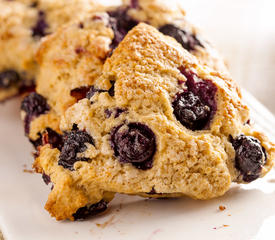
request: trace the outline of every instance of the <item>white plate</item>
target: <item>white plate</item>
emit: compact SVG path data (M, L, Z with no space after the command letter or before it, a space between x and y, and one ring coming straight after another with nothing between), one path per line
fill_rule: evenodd
M118 195L112 203L110 209L103 215L81 222L72 222L68 221L58 222L51 218L43 208L49 189L43 182L40 175L27 172L31 169L32 156L30 155L31 147L23 135L23 128L19 118L19 100L13 100L4 105L0 105L0 212L0 228L7 240L22 239L26 240L61 239L71 240L76 239L113 240L120 239L143 240L192 239L232 239L237 240L262 239L274 239L275 231L275 172L270 173L266 178L258 180L249 185L233 185L229 192L220 198L208 201L196 201L188 198L169 200L148 200L137 197ZM253 106L257 108L258 112L253 111L252 114L261 127L266 129L275 126L275 121L272 115L248 93L244 93L245 99ZM227 207L224 211L217 210L220 205ZM261 115L267 118L262 121Z

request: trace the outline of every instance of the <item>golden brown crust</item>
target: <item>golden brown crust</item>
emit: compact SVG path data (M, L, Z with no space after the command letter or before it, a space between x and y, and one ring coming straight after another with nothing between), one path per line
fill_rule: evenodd
M73 0L69 1L57 0L40 0L36 1L30 0L12 1L0 0L0 23L1 21L0 30L0 71L11 70L9 69L16 71L22 78L20 82L9 88L0 90L0 101L15 95L19 93L19 90L22 85L30 86L33 82L37 75L38 69L37 63L35 60L35 54L40 44L42 36L33 36L33 29L39 18L41 11L44 15L45 21L48 26L44 33L48 34L56 31L59 27L70 23L79 20L80 18L87 17L96 9L98 10L103 8L93 0Z
M196 199L209 199L223 195L229 188L232 181L243 182L239 172L234 165L235 152L228 136L236 137L242 134L257 137L267 152L267 162L260 175L264 176L272 168L275 149L273 144L264 135L253 130L249 125L245 124L249 118L248 107L244 105L234 82L226 75L218 74L210 68L200 65L198 60L179 45L175 40L160 33L154 28L145 24L138 24L126 37L103 66L102 74L94 83L97 89L109 89L111 85L110 80L115 81L115 94L113 98L107 92L97 93L89 100L84 98L66 110L60 125L62 131L70 131L75 123L80 130L84 130L94 138L95 146L87 144L87 150L77 156L89 158L89 161L79 161L74 164L74 171L67 170L58 164L60 151L47 145L40 149L40 155L36 160L35 166L50 176L55 186L49 197L46 208L51 214L59 220L68 218L72 220L72 215L79 207L100 201L106 193L117 192L125 194L158 197L169 197L186 195ZM180 70L182 67L196 74L199 78L211 81L217 88L216 100L217 104L217 110L208 130L192 131L183 126L174 116L171 102L174 97L183 87L178 81L187 81ZM125 122L140 122L148 126L155 133L157 147L152 168L145 171L136 168L130 164L123 164L118 161L110 144L110 132L115 127ZM105 110L113 110L117 108L128 109L118 117L106 117ZM149 195L153 188L156 194ZM78 201L71 202L74 197Z

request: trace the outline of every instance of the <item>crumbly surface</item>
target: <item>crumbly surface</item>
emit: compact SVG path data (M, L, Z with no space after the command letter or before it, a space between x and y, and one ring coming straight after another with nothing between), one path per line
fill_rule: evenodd
M55 31L61 26L72 21L75 21L81 17L86 16L97 7L93 0L79 0L62 1L50 0L28 1L14 1L0 0L0 23L1 21L0 30L0 74L10 69L20 75L20 79L15 82L7 83L8 79L4 79L0 76L0 101L17 94L23 86L29 86L33 84L37 73L37 64L35 60L35 54L40 43L42 37Z
M47 99L48 103L51 107L50 114L55 115L58 120L65 110L78 100L71 91L83 89L80 92L85 96L85 89L88 90L95 80L101 73L104 62L119 42L123 39L123 35L135 25L139 22L145 22L157 28L169 25L174 25L177 29L168 29L173 36L173 30L177 32L175 37L181 38L186 43L187 47L197 39L200 39L189 52L197 57L202 65L206 65L225 74L227 71L223 61L216 51L207 42L202 39L198 30L189 23L186 18L183 10L177 6L169 5L164 1L152 0L154 1L142 0L138 0L138 6L131 1L124 1L124 5L117 7L111 7L105 12L98 12L93 14L89 17L73 24L65 27L45 39L38 52L37 57L40 67L40 72L37 78L37 87L36 91ZM32 120L31 124L29 136L31 140L36 140L44 130L46 116L42 115ZM47 126L51 127L53 125L50 121ZM57 128L53 130L60 131Z
M34 166L38 172L48 175L54 185L45 207L57 220L68 219L74 220L75 212L82 207L95 204L103 199L108 202L116 192L125 194L156 197L187 196L197 199L211 199L222 195L229 189L231 182L249 182L265 175L273 165L275 146L263 134L256 131L247 123L249 119L249 110L243 103L238 89L233 81L226 75L220 74L208 67L203 65L191 54L172 38L164 35L154 28L145 24L140 24L131 30L104 64L100 77L95 80L87 97L80 100L64 111L60 125L63 135L62 147L54 147L46 142L39 150ZM76 75L72 75L80 62L76 61L69 66L70 75L63 75L69 83ZM197 115L208 120L196 125L191 125ZM188 122L183 120L192 113L196 115ZM176 115L179 107L181 116ZM254 153L249 156L249 151Z
M124 4L130 4L137 1L136 7L131 9L129 13L132 17L146 23L150 22L151 25L157 28L160 28L166 24L172 23L177 26L183 29L197 37L202 43L202 46L198 45L194 47L196 48L190 52L197 57L200 63L200 64L209 66L215 70L224 72L225 74L228 71L223 60L215 48L201 36L200 30L188 21L185 11L178 4L172 3L172 4L168 1L155 0L151 1L145 0L140 0L136 1L130 0L123 0Z
M32 34L31 30L37 19L37 11L35 8L31 8L19 2L1 0L0 3L0 23L1 21L0 30L0 72L7 70L13 70L19 73L23 80L5 88L0 88L0 101L5 99L18 93L18 89L22 81L26 81L26 84L30 84L34 77L36 71L36 67L34 63L34 55L38 45L38 41L32 38Z

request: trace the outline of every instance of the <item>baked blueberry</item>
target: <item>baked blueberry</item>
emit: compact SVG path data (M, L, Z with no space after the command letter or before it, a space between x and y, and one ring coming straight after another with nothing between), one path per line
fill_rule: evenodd
M111 133L111 147L113 148L115 156L118 158L121 163L129 163L133 164L137 168L145 170L151 168L153 164L153 157L155 153L156 149L156 142L155 135L151 129L147 126L141 123L136 123L134 122L127 125L121 125L113 129Z
M166 35L170 36L176 39L183 47L184 48L189 51L195 50L196 46L200 46L203 47L202 43L198 40L197 36L182 29L172 24L166 24L159 28L159 31Z
M87 161L90 159L86 158L83 158L77 157L77 154L85 151L87 148L86 144L88 143L94 145L94 141L93 139L87 132L73 129L73 130L65 134L63 139L64 143L59 158L58 164L72 171L74 163L78 161Z
M12 70L7 70L0 72L0 90L1 88L5 89L10 87L16 84L20 81L20 77L18 73L16 71Z
M216 86L209 80L204 80L200 79L197 75L191 72L187 72L182 66L180 69L181 73L185 75L186 79L186 87L188 88L181 93L177 94L172 104L174 111L174 113L178 121L187 128L193 130L201 130L207 128L215 113L217 108L216 105L215 95L217 90Z
M109 21L110 25L114 32L114 38L112 42L111 47L114 50L123 39L130 30L139 23L139 22L128 15L128 12L129 8L127 7L120 7L113 11L109 11L108 13L110 17Z
M101 200L101 201L95 204L88 206L87 206L80 208L73 214L74 220L83 220L87 218L87 217L94 216L106 210L107 209L107 205L108 203L103 200Z
M26 114L25 119L24 117L25 133L27 134L29 133L29 129L30 123L34 118L39 116L39 115L47 113L50 109L49 105L47 103L46 99L41 95L34 92L32 93L31 93L27 96L24 99L21 104L21 110L23 110Z
M183 125L189 129L194 130L199 130L203 129L206 125L208 121L210 113L210 107L203 103L199 97L193 93L189 91L185 91L177 96L173 103L174 113L176 117L181 123Z
M45 17L46 19L45 12L41 11L39 11L38 14L38 19L35 26L32 29L32 36L35 37L42 37L46 35L47 35L46 29L49 27L47 23Z
M266 157L265 150L261 145L260 141L257 139L251 136L240 135L235 139L231 139L232 144L235 150L235 167L240 171L243 176L243 180L246 182L250 182L258 178L260 175L261 170L264 165L266 161Z
M42 178L46 185L49 185L47 184L51 183L51 179L50 176L44 173L42 174Z

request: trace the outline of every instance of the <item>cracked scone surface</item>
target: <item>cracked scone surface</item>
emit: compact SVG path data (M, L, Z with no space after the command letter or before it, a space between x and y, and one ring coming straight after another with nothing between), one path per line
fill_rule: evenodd
M265 175L272 168L274 155L274 145L263 134L256 131L247 123L249 119L249 111L242 102L240 94L232 80L200 64L197 59L185 50L173 39L162 34L154 28L145 24L138 24L124 39L103 66L102 75L97 79L85 98L79 101L66 110L61 122L63 137L58 139L60 144L56 147L48 141L39 148L39 155L34 164L36 170L48 176L54 186L45 207L51 214L59 220L68 218L74 220L77 209L89 208L100 203L111 201L113 193L157 197L182 196L186 195L196 199L209 199L223 195L229 189L231 182L250 182Z
M0 102L23 91L25 88L33 85L38 70L35 58L35 54L41 41L41 38L55 31L61 26L70 22L75 21L81 17L86 16L97 7L93 0L85 0L55 1L51 0L25 1L14 1L0 0L0 11L0 50Z
M37 57L40 67L40 72L37 79L37 85L36 92L45 98L49 106L49 111L43 113L34 117L30 117L31 113L24 113L26 134L33 143L35 147L41 145L42 135L46 128L50 128L56 132L60 132L59 125L60 117L66 110L66 109L85 96L87 92L96 79L101 73L103 64L127 33L131 29L140 22L145 22L153 26L168 35L173 37L187 50L198 58L200 63L223 72L227 72L224 62L212 46L203 39L197 29L186 20L185 13L182 9L175 5L169 6L166 1L150 0L140 0L138 1L124 1L123 5L116 7L111 7L104 11L91 14L89 18L85 18L71 25L62 28L55 33L45 39L38 52Z

